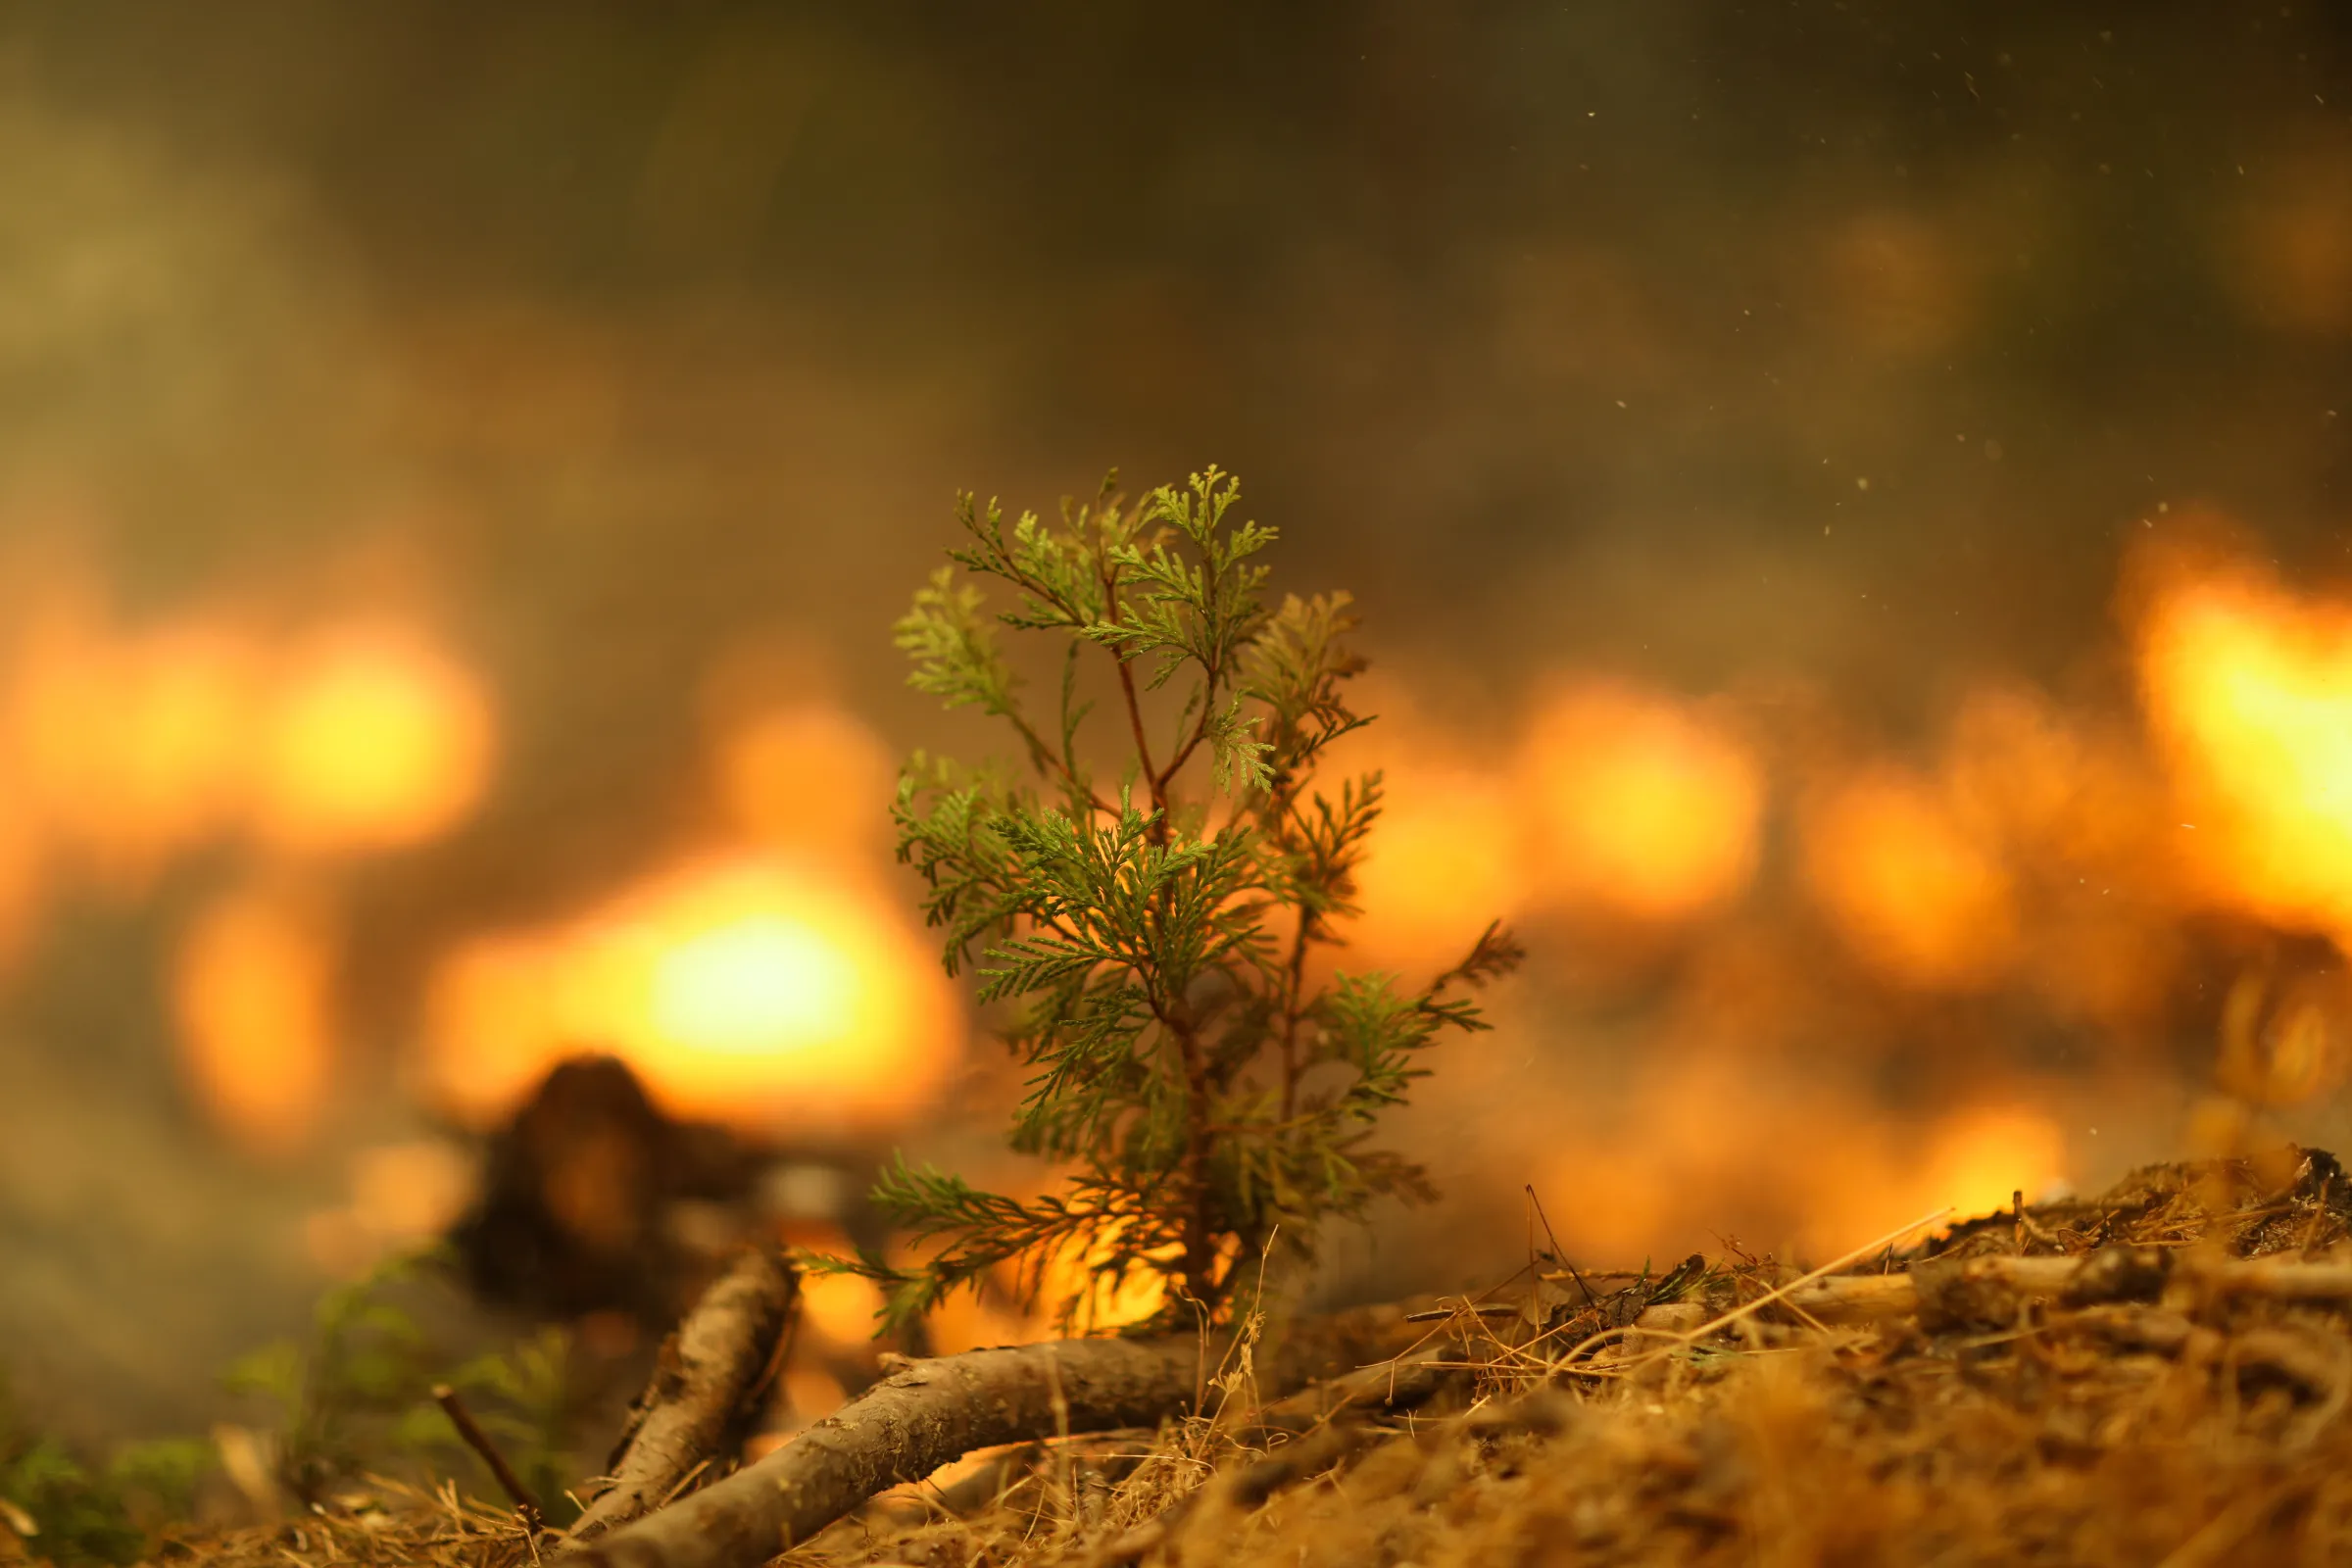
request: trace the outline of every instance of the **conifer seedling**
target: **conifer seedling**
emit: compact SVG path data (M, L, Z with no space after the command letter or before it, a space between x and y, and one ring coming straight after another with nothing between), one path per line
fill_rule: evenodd
M1012 1149L1056 1166L1059 1187L1032 1200L986 1192L954 1174L893 1160L873 1198L925 1254L917 1267L877 1258L813 1260L885 1285L884 1328L906 1322L995 1271L1034 1300L1054 1257L1082 1259L1085 1285L1049 1303L1065 1327L1083 1326L1095 1301L1139 1276L1165 1285L1160 1326L1225 1317L1252 1297L1272 1248L1306 1257L1326 1220L1359 1218L1375 1199L1431 1197L1423 1170L1371 1141L1380 1112L1402 1102L1440 1033L1487 1027L1466 992L1512 968L1520 951L1496 924L1425 987L1316 964L1317 949L1342 944L1383 794L1378 771L1325 783L1318 774L1331 744L1369 721L1348 706L1346 683L1361 670L1348 594L1266 601L1268 526L1234 520L1238 481L1214 468L1128 504L1108 479L1091 504L1064 503L1058 526L958 497L963 538L895 628L916 688L998 718L1019 742L1015 771L916 755L903 775L894 810L901 858L920 874L951 975L977 958L978 999L1006 1006L1005 1040L1030 1074L1009 1133ZM1060 645L1059 696L1038 710L1006 656L1002 631ZM988 615L975 577L1010 589L1011 607ZM1088 663L1098 664L1105 713L1089 729ZM1089 744L1098 729L1114 736L1108 772Z

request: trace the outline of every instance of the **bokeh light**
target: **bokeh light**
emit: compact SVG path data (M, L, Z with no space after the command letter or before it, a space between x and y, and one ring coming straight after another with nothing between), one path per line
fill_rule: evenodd
M333 992L337 947L329 919L312 897L280 887L231 889L199 912L181 936L172 964L172 990L184 1068L195 1094L216 1119L248 1148L280 1153L298 1147L315 1132L333 1083L337 1041Z
M694 862L654 877L574 920L546 931L481 937L454 951L435 971L427 996L424 1072L434 1097L476 1121L512 1107L554 1061L582 1049L607 1050L627 1061L669 1108L761 1133L843 1134L899 1121L928 1102L958 1055L958 1012L934 958L914 935L899 906L830 863L744 854Z
M1665 697L1592 682L1570 689L1542 706L1531 719L1518 776L1541 855L1545 896L1589 903L1652 921L1683 919L1726 903L1744 889L1756 868L1765 781L1754 759L1724 727Z

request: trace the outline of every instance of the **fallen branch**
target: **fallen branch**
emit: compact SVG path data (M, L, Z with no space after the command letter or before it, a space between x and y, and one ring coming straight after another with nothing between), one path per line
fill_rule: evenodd
M1475 1369L1467 1362L1442 1361L1425 1356L1409 1356L1361 1367L1335 1378L1324 1379L1257 1409L1250 1424L1266 1431L1300 1435L1325 1426L1345 1414L1358 1415L1407 1409L1429 1402L1448 1377L1466 1380Z
M567 1568L751 1568L811 1537L891 1486L916 1481L972 1450L1115 1428L1153 1427L1196 1408L1223 1347L1191 1337L1153 1341L1077 1340L977 1351L912 1363L760 1460L665 1508L566 1554ZM1384 1359L1428 1336L1406 1325L1406 1307L1389 1306L1340 1313L1297 1325L1284 1353L1260 1364L1259 1381L1269 1390L1284 1390ZM1422 1386L1408 1371L1404 1386Z
M799 1298L797 1276L787 1262L766 1249L753 1248L709 1289L661 1349L654 1373L608 1466L612 1483L593 1499L568 1534L573 1543L583 1542L660 1508L738 1448L773 1376Z
M2191 1253L2115 1247L2074 1256L1988 1256L1926 1260L1899 1274L1821 1277L1788 1291L1782 1301L1791 1313L1829 1323L1861 1323L1921 1315L1964 1316L1964 1298L1989 1288L2015 1298L2055 1299L2074 1305L2155 1298L2172 1280L2214 1295L2298 1302L2352 1301L2352 1263L2331 1259L2307 1261L2283 1258L2204 1260Z
M1830 1324L1866 1324L1917 1314L1921 1308L1968 1286L1998 1286L2019 1295L2055 1298L2082 1268L2083 1257L1968 1257L1964 1260L1928 1260L1900 1274L1835 1274L1794 1286L1781 1301L1789 1314Z
M1198 1342L1085 1340L970 1352L927 1361L892 1376L754 1464L570 1555L575 1568L749 1568L812 1536L891 1486L921 1479L966 1452L1064 1433L1156 1424L1192 1404L1200 1373Z

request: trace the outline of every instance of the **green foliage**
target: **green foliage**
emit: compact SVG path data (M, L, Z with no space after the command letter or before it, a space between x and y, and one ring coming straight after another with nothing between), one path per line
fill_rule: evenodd
M415 1436L418 1402L427 1399L434 1366L423 1331L407 1309L384 1297L413 1279L430 1259L427 1253L396 1256L362 1278L327 1290L314 1309L310 1343L279 1342L247 1355L232 1366L224 1379L230 1392L255 1396L274 1406L280 1481L305 1502L316 1500L327 1486L360 1470L388 1435Z
M56 1440L24 1430L0 1404L0 1504L13 1529L31 1526L26 1544L32 1554L62 1563L132 1563L147 1555L154 1528L189 1514L198 1481L212 1463L212 1446L198 1439L178 1439L133 1444L118 1449L108 1464L94 1470L76 1459Z
M239 1360L225 1377L230 1391L257 1396L274 1408L278 1478L298 1498L312 1502L337 1481L401 1458L444 1468L452 1462L479 1465L432 1397L433 1388L445 1383L466 1397L472 1414L521 1477L555 1512L562 1512L572 1403L565 1368L568 1341L561 1329L549 1329L508 1353L482 1356L452 1369L409 1309L390 1298L441 1259L436 1250L395 1256L366 1276L326 1291L314 1310L310 1343L279 1342Z
M1326 1219L1358 1217L1377 1197L1426 1197L1424 1173L1370 1142L1377 1113L1402 1101L1440 1032L1484 1028L1474 1004L1449 991L1489 981L1519 957L1508 937L1491 926L1460 964L1420 989L1380 973L1316 977L1313 950L1340 942L1383 794L1378 772L1322 785L1317 772L1329 746L1368 721L1348 709L1344 687L1364 665L1347 644L1354 623L1347 594L1266 603L1263 553L1276 531L1233 516L1239 483L1214 468L1127 505L1108 482L1090 505L1065 504L1058 527L959 498L964 538L896 628L916 688L1004 721L1025 752L1024 776L917 756L902 779L895 810L901 858L920 873L951 975L979 952L979 997L1011 1007L1006 1040L1032 1072L1010 1133L1013 1148L1062 1167L1060 1190L1031 1200L986 1193L952 1175L896 1163L875 1198L931 1253L922 1268L896 1269L875 1258L814 1261L882 1280L889 1325L922 1314L950 1292L1009 1264L1033 1297L1053 1256L1081 1259L1091 1285L1053 1303L1065 1323L1084 1316L1097 1289L1150 1276L1165 1283L1170 1313L1227 1314L1255 1289L1250 1273L1276 1240L1303 1254ZM1032 711L1000 629L1059 643L1061 678L1049 719ZM1100 773L1087 747L1089 662L1111 694L1116 768ZM974 576L1009 588L1013 607L990 617Z

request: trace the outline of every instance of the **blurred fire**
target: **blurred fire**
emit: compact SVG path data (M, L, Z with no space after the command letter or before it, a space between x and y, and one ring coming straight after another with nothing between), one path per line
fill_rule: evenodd
M1621 917L1649 928L1679 926L1725 907L1746 891L1757 869L1766 782L1760 763L1735 730L1696 705L1626 683L1590 679L1562 683L1531 711L1504 762L1488 765L1462 740L1406 713L1333 759L1334 774L1380 765L1386 774L1387 804L1357 885L1364 917L1348 931L1353 952L1374 962L1439 965L1456 958L1488 921L1559 908Z
M238 629L197 617L138 634L119 631L78 596L59 595L31 612L9 662L7 751L38 829L102 884L128 893L146 884L170 858L222 829L234 808L249 744L256 650Z
M672 1112L715 1118L760 1133L844 1134L901 1121L929 1100L956 1059L958 1028L952 993L894 901L835 864L785 856L744 854L693 863L624 892L588 915L549 931L481 938L458 950L439 966L428 989L424 1066L434 1096L462 1114L487 1121L512 1106L554 1061L589 1044L622 1057Z
M1624 928L1658 939L1621 950L1678 988L1638 1041L1616 1119L1579 1150L1580 1242L1638 1247L1724 1205L1771 1218L1807 1245L1839 1246L1941 1202L1986 1208L2066 1173L2074 1151L2029 1091L1928 1062L1965 1090L1907 1125L1869 1074L1918 1043L1886 1021L1930 1015L1904 999L2011 992L2084 1029L2114 1035L2168 1021L2196 911L2210 906L2352 943L2352 606L2287 589L2271 569L2211 551L2143 560L2132 624L2148 740L2019 683L1981 684L1955 710L1938 756L1841 760L1776 777L1758 715L1614 679L1565 676L1541 691L1497 746L1393 709L1342 765L1388 765L1390 802L1357 894L1367 912L1343 962L1434 967L1451 961L1488 919L1575 914L1580 959L1619 953L1593 936ZM220 1124L257 1150L291 1148L317 1126L336 1077L334 865L425 841L461 822L488 787L496 735L482 683L416 624L380 615L275 628L212 608L125 625L86 581L34 594L0 650L0 952L75 883L135 895L196 849L240 841L265 865L204 905L176 941L170 983L187 1081ZM962 1022L896 872L883 876L891 757L876 733L836 703L770 699L731 709L708 758L708 781L737 845L689 857L547 928L485 935L447 953L427 980L420 1067L432 1097L476 1123L504 1115L554 1061L584 1047L620 1054L669 1109L766 1134L860 1139L906 1124L933 1101L958 1055ZM2303 1103L2342 1081L2352 1002L2299 978L2259 994L2217 1046L2222 1086L2258 1107ZM352 1235L409 1231L375 1176ZM872 1305L843 1289L822 1335L848 1340ZM1766 862L1766 825L1787 808L1795 833L1790 865ZM1097 1304L1106 1324L1147 1315L1158 1302L1132 1292ZM1558 1120L1494 1145L1544 1159ZM1822 911L1836 946L1788 914L1801 898ZM1005 1316L977 1306L958 1332L1006 1333ZM1085 1260L1056 1258L1053 1289L1077 1283ZM1877 996L1886 1013L1853 1012L1840 989ZM1981 1043L1934 1035L1956 1061ZM1832 1037L1839 1055L1799 1057Z
M1888 1112L1864 1084L1791 1072L1789 1062L1703 1048L1645 1064L1617 1113L1588 1126L1563 1154L1557 1111L1546 1112L1542 1157L1529 1157L1552 1222L1572 1248L1593 1258L1626 1259L1659 1248L1703 1245L1711 1229L1733 1224L1750 1230L1757 1246L1828 1256L1941 1207L1961 1218L2005 1206L2016 1190L2034 1198L2071 1176L2068 1142L2054 1119L2039 1111L1980 1094L1939 1115L1916 1119ZM1527 1147L1507 1134L1499 1148Z
M848 1349L862 1347L872 1339L876 1317L884 1304L881 1288L872 1281L857 1275L810 1273L804 1275L801 1282L803 1320L817 1337L830 1346ZM846 1248L849 1244L847 1238L827 1238L827 1245Z
M716 788L732 821L762 844L800 848L869 849L887 833L896 766L886 747L868 727L831 704L795 704L759 710L720 738L716 758Z
M172 865L213 845L235 844L269 868L202 906L177 936L169 982L182 1066L199 1102L232 1134L255 1149L279 1152L300 1143L318 1117L332 1073L335 1026L333 886L317 875L321 858L407 846L448 829L473 806L487 783L493 724L480 682L413 622L384 615L319 620L290 630L203 604L135 625L121 617L95 569L43 558L20 574L0 664L0 963L36 934L48 905L86 887L119 899L144 897Z
M331 627L293 649L261 715L253 808L257 832L272 847L304 855L393 849L436 837L468 813L487 784L492 728L487 705L470 675L410 628L384 623Z
M2067 1140L2049 1116L2018 1106L1992 1105L1961 1109L1942 1120L1931 1133L1914 1199L1921 1210L1948 1206L1956 1218L1984 1214L2007 1205L2020 1191L2032 1201L2063 1182L2068 1172Z
M1474 769L1419 761L1388 769L1386 806L1369 854L1357 876L1357 901L1365 915L1348 928L1349 963L1446 962L1459 956L1490 920L1517 914L1529 893L1514 798L1508 780Z
M1925 780L1883 766L1824 790L1807 814L1806 869L1810 885L1834 922L1859 955L1899 982L1936 991L1985 984L1999 973L2014 950L2016 934L2008 871Z
M293 638L274 638L232 616L201 609L144 629L119 627L98 594L70 580L37 597L0 666L5 717L0 743L36 829L102 885L136 893L172 858L208 840L246 830L268 850L302 857L405 847L448 830L475 805L488 781L493 730L480 682L414 624L380 617L324 622Z
M2241 560L2158 561L2149 571L2155 584L2137 627L2139 672L2152 730L2170 764L2180 807L2179 851L2207 898L2276 924L2352 939L2352 606L2290 594L2267 571Z
M297 1145L313 1130L331 1084L334 1048L332 1006L335 944L327 919L313 900L283 888L237 889L214 901L187 926L173 960L172 995L184 1068L198 1096L219 1122L254 1148L277 1152Z
M1743 891L1755 871L1765 783L1752 756L1729 732L1669 699L1618 685L1592 683L1571 688L1539 710L1523 744L1518 776L1533 814L1545 897L1587 902L1651 921L1680 920L1720 906Z
M609 1053L626 1063L669 1114L717 1120L756 1137L859 1141L906 1123L929 1103L960 1056L962 1027L955 997L887 864L889 755L872 731L837 706L813 700L727 704L709 755L711 793L742 842L697 852L545 928L484 934L446 953L428 976L417 1068L426 1096L464 1119L482 1125L509 1115L556 1062L584 1049ZM873 1305L858 1281L830 1282L810 1302L826 1338L863 1338Z
M249 743L257 651L232 627L196 621L160 628L141 636L107 637L96 627L52 619L29 634L16 686L14 751L41 809L63 844L79 853L100 882L126 892L142 887L172 857L220 830L233 811Z
M1109 1333L1147 1321L1165 1303L1165 1284L1155 1276L1133 1274L1115 1286L1091 1276L1092 1252L1076 1247L1063 1247L1043 1260L1035 1303L1025 1308L1013 1302L1016 1279L1010 1266L1001 1268L984 1291L963 1291L951 1296L926 1322L933 1348L943 1353L1050 1339L1061 1331L1054 1309L1065 1299L1082 1297L1071 1326L1081 1333Z

